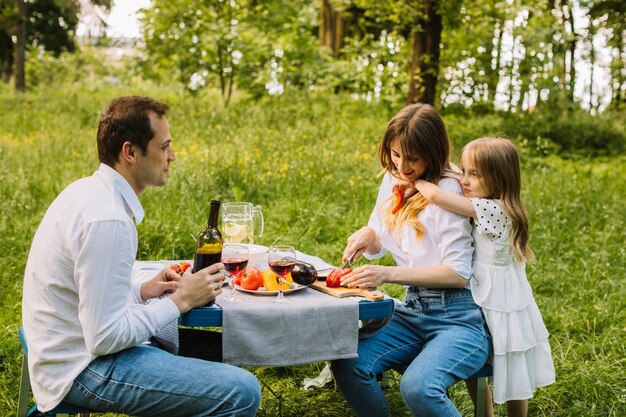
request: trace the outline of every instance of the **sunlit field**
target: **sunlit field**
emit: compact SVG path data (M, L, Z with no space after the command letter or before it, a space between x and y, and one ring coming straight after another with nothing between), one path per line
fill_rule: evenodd
M299 95L254 101L239 96L225 109L217 95L188 96L162 87L75 87L16 95L7 87L0 85L0 196L2 200L0 222L0 357L0 416L14 415L17 405L21 350L17 333L21 320L21 294L23 274L31 240L44 213L57 194L73 180L92 174L97 168L95 135L99 114L113 96L132 93L150 95L171 105L169 120L177 157L167 186L146 191L141 198L147 216L139 226L139 260L189 259L195 249L190 233L196 234L205 224L210 199L252 202L262 208L266 225L265 234L254 243L268 244L282 234L282 241L337 265L349 234L366 223L375 200L380 179L376 147L389 119L397 110L340 96ZM549 331L557 379L554 385L539 390L530 402L530 416L626 416L626 294L625 257L626 158L622 156L600 159L563 159L554 155L539 157L532 145L523 145L524 199L531 219L533 248L538 262L528 267L529 280ZM250 368L264 384L260 416L344 416L353 414L335 386L306 391L301 389L303 378L317 376L324 363L280 368ZM501 133L481 130L481 120L451 114L445 115L456 150L472 131L477 136ZM387 392L395 416L410 416L401 399L397 380L392 379ZM449 392L464 416L472 415L471 403L462 383ZM387 284L383 289L390 295L402 297L402 289ZM497 406L496 415L506 416L505 408Z

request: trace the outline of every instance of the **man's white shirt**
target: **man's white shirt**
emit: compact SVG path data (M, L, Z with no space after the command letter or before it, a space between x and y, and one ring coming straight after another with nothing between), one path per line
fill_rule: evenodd
M167 297L144 304L139 293L141 282L131 283L132 270L137 251L138 239L135 223L140 224L145 213L137 196L125 179L111 167L101 164L94 175L75 181L59 194L47 211L34 237L25 272L22 309L22 320L28 344L28 360L33 392L40 411L47 411L55 407L68 393L75 378L97 356L109 354L143 343L166 325L176 320L180 314L175 304Z

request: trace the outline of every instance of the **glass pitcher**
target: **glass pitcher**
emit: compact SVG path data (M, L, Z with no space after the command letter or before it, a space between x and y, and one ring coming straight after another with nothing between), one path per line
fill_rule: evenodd
M262 236L264 228L264 220L261 210L251 203L245 202L230 202L222 204L222 233L224 243L254 244L254 236Z

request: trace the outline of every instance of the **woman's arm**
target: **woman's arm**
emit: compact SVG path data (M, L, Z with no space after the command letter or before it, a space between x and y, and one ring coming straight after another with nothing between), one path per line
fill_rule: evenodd
M476 213L470 199L463 196L448 192L429 182L421 179L415 180L415 186L422 195L428 200L446 209L457 213L463 215L475 218L476 217Z
M396 181L389 173L386 173L381 183L378 194L375 206L371 214L367 225L354 233L348 238L348 242L342 257L342 262L354 254L354 261L363 255L368 259L382 258L387 252L386 248L382 247L380 240L381 234L385 228L383 216L384 208L389 202L393 187Z
M374 288L384 283L391 283L403 285L428 287L437 288L464 288L467 284L467 280L455 272L450 266L444 264L425 267L407 267L372 265L365 265L357 268L351 273L342 277L341 285L345 285L349 287L370 288Z
M442 264L436 265L429 265L428 259L414 259L413 267L392 267L372 265L365 265L356 269L350 274L345 276L342 284L352 287L376 287L384 283L392 283L433 288L465 288L472 273L472 247L471 228L468 217L435 205L429 209L434 217L429 224L429 230L436 238L436 244ZM452 194L460 195L461 191L458 181L451 181L442 182L440 191ZM421 256L436 256L435 252ZM425 264L429 266L419 266Z

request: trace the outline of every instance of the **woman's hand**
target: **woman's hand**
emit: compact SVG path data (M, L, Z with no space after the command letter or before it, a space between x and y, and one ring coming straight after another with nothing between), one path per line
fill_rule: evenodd
M341 281L341 285L351 288L375 288L384 283L389 281L389 278L392 268L386 266L374 265L364 265L355 269L349 274L342 277Z
M365 252L374 254L379 252L381 248L380 245L380 240L374 229L366 226L351 235L348 239L347 245L342 256L342 263L352 256L353 261L357 259Z
M180 277L176 272L168 268L165 268L160 271L152 278L141 285L140 293L143 301L146 301L153 298L158 297L166 293L171 293L176 291L179 285Z

